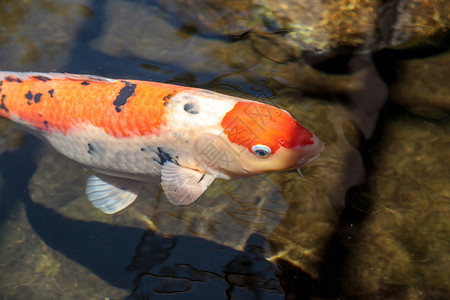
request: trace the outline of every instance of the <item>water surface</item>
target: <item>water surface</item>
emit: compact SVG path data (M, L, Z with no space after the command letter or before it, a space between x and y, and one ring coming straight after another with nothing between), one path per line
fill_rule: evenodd
M175 207L167 201L158 183L148 184L135 203L124 211L114 215L106 215L92 207L84 194L85 182L92 172L63 157L39 140L22 132L7 121L0 121L0 294L2 299L292 299L414 298L444 299L450 290L450 174L448 114L450 110L448 34L400 46L352 45L356 48L316 53L298 41L306 27L292 26L292 35L264 8L267 1L250 1L246 4L225 6L220 0L216 6L204 0L193 9L190 1L151 1L89 0L67 1L38 0L34 1L6 1L0 10L0 70L66 72L166 82L198 87L272 104L285 109L326 143L321 157L302 170L303 178L293 169L233 181L217 180L196 203L187 207Z

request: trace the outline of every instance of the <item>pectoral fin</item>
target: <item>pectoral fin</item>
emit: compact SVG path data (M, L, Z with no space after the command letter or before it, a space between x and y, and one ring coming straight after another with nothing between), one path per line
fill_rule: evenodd
M170 202L176 205L187 205L192 203L202 195L202 194L214 180L215 176L207 174L204 174L195 170L182 167L170 162L165 162L161 171L162 186L165 193Z
M141 182L128 179L115 177L104 175L92 175L88 180L86 188L86 193L90 202L96 207L108 214L113 214L125 208L135 200L138 194L142 184Z

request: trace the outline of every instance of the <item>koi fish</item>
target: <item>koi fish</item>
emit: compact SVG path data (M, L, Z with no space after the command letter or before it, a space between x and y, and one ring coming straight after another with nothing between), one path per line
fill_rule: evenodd
M201 89L147 81L112 79L97 76L53 73L9 72L0 72L0 116L11 120L33 134L46 140L58 151L67 157L95 171L97 175L89 177L85 193L93 205L108 214L116 213L130 205L136 198L143 183L160 178L162 187L169 201L176 205L187 205L195 201L208 188L215 178L229 179L295 167L299 169L319 157L324 144L312 133L302 126L287 112L274 106Z

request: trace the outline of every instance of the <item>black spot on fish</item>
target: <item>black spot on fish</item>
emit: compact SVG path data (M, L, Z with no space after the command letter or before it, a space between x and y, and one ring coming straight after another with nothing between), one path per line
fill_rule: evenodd
M88 147L87 153L91 155L96 155L101 156L106 154L104 153L108 153L108 149L103 147L101 143L93 142L91 141L87 143L87 147Z
M49 128L48 123L48 121L46 120L44 120L43 123L46 128Z
M176 94L176 91L172 91L174 92L167 94L169 95L164 96L163 100L163 104L166 106L170 101L172 97Z
M196 105L192 103L186 103L184 106L184 110L189 113L192 114L197 114L199 113L198 109Z
M118 113L122 111L121 106L125 105L129 97L130 98L134 93L136 88L136 84L128 83L130 82L122 81L126 84L125 85L120 91L113 103L116 107L116 110Z
M89 82L84 81L80 84L86 86L90 84Z
M0 86L2 86L3 82L4 81L0 81Z
M158 155L159 161L155 159L153 160L155 161L161 165L168 161L171 162L178 164L177 163L175 160L174 161L170 154L166 152L160 147L157 148L158 152L155 153Z
M95 150L94 149L94 148L91 143L88 143L88 146L89 150L87 151L91 156Z
M146 151L146 148L141 148L139 149L143 152Z
M204 179L205 175L204 173L197 183L199 183Z
M33 98L33 93L32 95L31 91L29 91L25 94L25 98L28 100L32 100Z
M16 77L8 76L4 79L9 82L14 82L21 83L24 82L20 79Z
M41 93L36 93L38 94L34 95L34 101L36 104L40 102L41 100L41 98L43 94Z
M4 102L4 100L6 96L4 95L2 95L1 100L0 109L6 111L4 112L8 112L9 111L5 105Z
M51 98L53 98L54 93L54 89L52 89L47 92L49 93Z
M46 82L51 80L52 79L44 76L39 75L37 76L33 76L33 78L34 78L41 81Z

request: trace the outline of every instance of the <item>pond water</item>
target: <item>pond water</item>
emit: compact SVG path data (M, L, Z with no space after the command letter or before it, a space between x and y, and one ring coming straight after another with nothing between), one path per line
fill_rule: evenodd
M271 104L286 110L324 141L325 149L320 157L302 170L303 178L294 169L235 180L216 180L198 201L188 207L174 207L164 196L159 183L149 183L132 206L115 215L107 215L92 207L84 193L86 180L93 173L62 156L38 139L23 132L7 120L0 120L0 299L397 299L446 299L450 293L450 87L449 8L440 1L413 1L410 8L401 1L372 1L341 1L309 7L308 1L256 1L22 0L4 0L0 8L0 70L81 73L116 78L148 80L198 87Z

